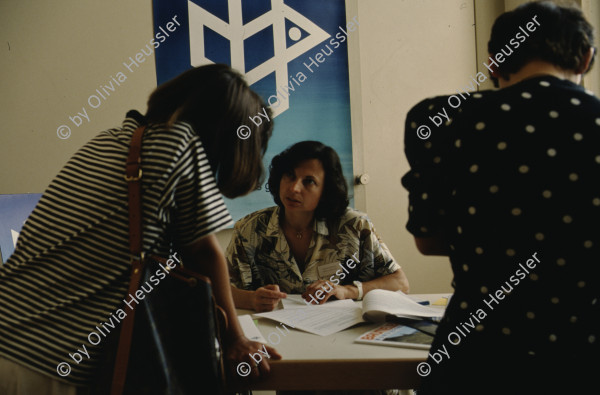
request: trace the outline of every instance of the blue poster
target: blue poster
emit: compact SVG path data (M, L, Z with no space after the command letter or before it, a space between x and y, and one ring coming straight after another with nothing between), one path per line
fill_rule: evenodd
M189 68L211 63L226 63L244 74L249 84L269 105L274 115L274 129L264 161L266 170L275 155L296 142L304 140L317 140L334 148L340 157L351 196L353 191L352 150L348 71L347 38L360 27L357 18L346 21L344 0L154 0L154 28L156 40L165 42L156 48L157 84L165 82ZM255 211L275 204L264 184L259 189L244 197L233 200L225 199L234 220ZM261 117L247 122L268 122Z
M43 194L17 194L15 195L0 195L0 251L2 255L2 262L6 262L14 250L19 233L24 223L37 204Z

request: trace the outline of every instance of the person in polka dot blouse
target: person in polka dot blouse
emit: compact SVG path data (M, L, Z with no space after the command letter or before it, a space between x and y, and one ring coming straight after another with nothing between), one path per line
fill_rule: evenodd
M491 58L501 52L525 23L535 17L540 26L511 54L491 67L490 74L499 90L483 91L466 96L457 109L449 106L448 96L426 99L411 109L406 118L405 149L411 170L401 179L409 194L409 218L406 228L414 235L418 249L424 254L449 256L454 276L452 284L455 290L438 330L427 361L431 371L424 373L419 394L557 393L568 388L583 391L570 393L598 393L597 376L600 371L600 269L600 99L579 85L594 61L593 30L579 10L545 2L525 4L500 16L493 26L488 48ZM449 117L425 139L416 133L416 125L427 123L428 117L446 111Z

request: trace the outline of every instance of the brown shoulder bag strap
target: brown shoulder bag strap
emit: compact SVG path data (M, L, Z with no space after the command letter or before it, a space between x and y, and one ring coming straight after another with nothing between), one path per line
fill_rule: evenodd
M146 126L141 126L134 131L126 164L125 180L128 184L129 226L131 273L128 294L134 294L139 287L142 273L144 256L142 250L142 219L141 186L142 173L141 162L142 135ZM124 389L133 332L135 308L123 320L119 340L110 395L121 395Z

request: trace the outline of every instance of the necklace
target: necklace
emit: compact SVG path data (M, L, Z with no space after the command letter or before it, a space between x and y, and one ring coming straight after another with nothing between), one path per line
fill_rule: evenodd
M303 238L304 234L304 232L307 232L310 236L312 229L313 228L309 228L302 230L298 230L293 227L286 221L282 221L282 224L281 224L283 228L288 228L290 232L294 232L295 234L295 238L299 240Z

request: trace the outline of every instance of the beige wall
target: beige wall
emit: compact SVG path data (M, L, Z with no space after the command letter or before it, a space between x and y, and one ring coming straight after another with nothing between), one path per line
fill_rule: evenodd
M475 64L474 9L472 2L456 0L432 1L415 1L373 0L353 3L348 7L357 6L360 23L358 42L350 42L350 57L354 51L360 51L360 64L351 63L351 78L356 85L351 85L351 95L353 102L353 130L361 136L362 146L354 148L362 153L363 161L355 154L356 175L366 171L370 177L369 185L357 187L357 193L364 193L364 200L356 207L367 212L381 236L405 271L411 284L411 292L450 292L451 272L447 258L425 257L417 251L413 238L406 230L408 199L399 179L409 170L403 151L404 120L409 109L420 100L430 96L452 92L467 83L476 72Z
M146 98L156 84L154 58L150 57L132 73L126 71L123 62L137 53L153 35L151 2L139 0L123 1L60 0L51 4L29 0L0 0L0 108L3 124L0 136L0 193L41 192L71 154L87 140L105 128L118 126L127 110L133 107L144 111ZM354 188L356 207L368 213L380 234L408 275L414 292L445 292L450 290L451 274L447 258L425 257L416 250L413 239L405 229L407 218L407 194L400 184L400 178L408 169L403 150L404 119L409 108L425 97L452 92L468 83L486 57L486 45L492 21L499 13L515 5L515 1L487 0L347 0L347 16L359 15L360 29L349 38L350 80L355 174L369 173L370 184ZM101 84L107 84L119 71L125 71L127 78L97 109L90 110L87 100ZM600 27L600 1L582 0L582 7ZM68 119L86 106L90 119L77 128ZM598 93L599 68L597 64L593 75L586 78L586 85ZM57 137L57 127L67 123L73 131L70 139L62 140ZM231 231L225 231L218 235L221 245L227 246Z
M156 85L154 59L153 55L131 74L122 63L140 51L153 36L151 2L141 0L125 1L110 0L96 1L62 0L54 2L26 0L0 0L0 107L2 122L0 143L0 194L41 192L70 156L84 143L103 129L119 126L127 110L134 108L144 111L148 95ZM126 72L127 79L96 109L90 109L88 99L100 86L108 83L120 71ZM84 106L91 121L83 120L81 127L75 127L68 118L81 112ZM72 133L70 138L62 140L57 137L57 128L63 124L70 125Z

